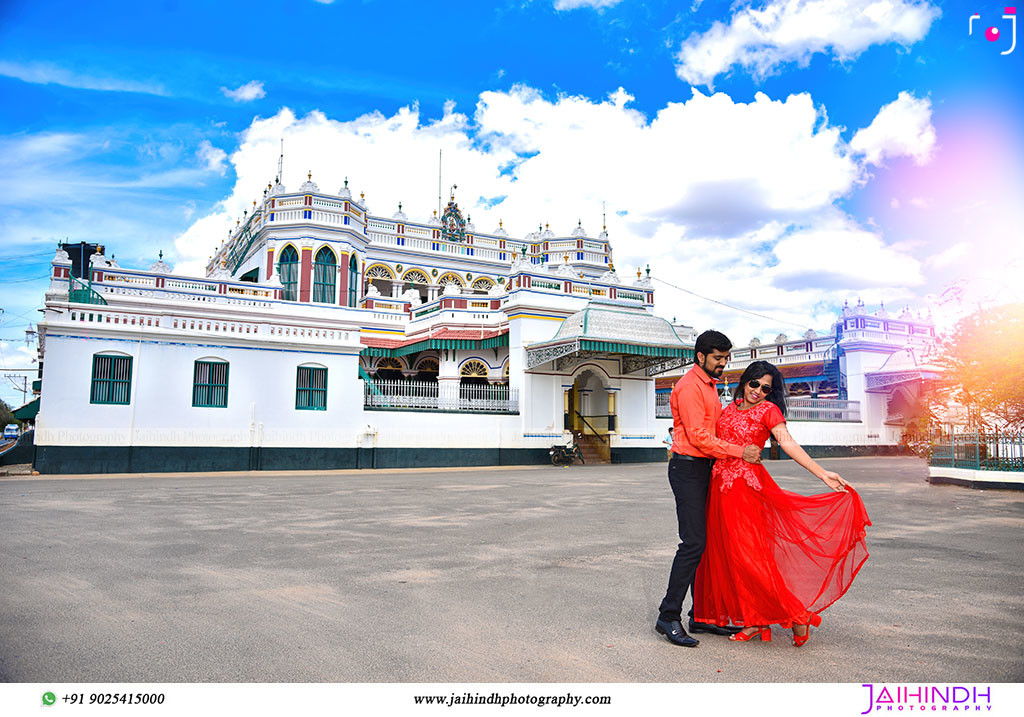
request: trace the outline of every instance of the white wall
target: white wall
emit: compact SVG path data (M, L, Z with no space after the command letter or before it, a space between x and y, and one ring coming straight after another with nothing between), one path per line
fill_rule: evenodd
M43 390L36 439L38 445L253 446L355 446L358 428L362 425L362 382L358 379L357 356L309 351L278 351L207 345L84 339L52 335L47 337ZM110 351L133 356L130 405L102 405L89 403L93 354ZM194 361L205 358L218 358L229 362L228 402L225 408L198 408L192 406ZM327 409L322 411L295 409L297 366L313 364L328 368Z

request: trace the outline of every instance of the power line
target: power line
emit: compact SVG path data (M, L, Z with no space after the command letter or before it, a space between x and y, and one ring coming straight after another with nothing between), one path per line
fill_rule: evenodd
M32 258L50 256L54 256L54 250L36 254L19 254L0 256L0 261L7 261L28 258Z
M805 329L809 329L812 327L783 320L739 307L698 294L692 291L675 285L655 277L651 277L652 279L675 289L712 303L737 311L769 320L778 323L794 326Z
M37 281L51 277L49 274L38 277L34 277L25 279L13 280L4 280L3 283L8 284L23 283L33 281Z

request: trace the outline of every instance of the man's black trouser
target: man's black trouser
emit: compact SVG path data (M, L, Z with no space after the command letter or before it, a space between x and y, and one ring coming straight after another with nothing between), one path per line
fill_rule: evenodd
M712 459L683 456L673 453L668 466L669 482L675 498L680 542L672 564L667 592L660 606L660 620L681 620L682 604L688 590L693 598L693 586L695 574L705 548L706 532L706 503L712 465ZM689 615L693 615L692 606Z

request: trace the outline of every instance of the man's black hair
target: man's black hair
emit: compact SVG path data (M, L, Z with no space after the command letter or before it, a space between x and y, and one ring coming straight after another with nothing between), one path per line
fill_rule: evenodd
M731 341L722 333L715 330L708 330L698 336L695 346L695 354L699 353L707 356L714 351L729 352L732 347Z

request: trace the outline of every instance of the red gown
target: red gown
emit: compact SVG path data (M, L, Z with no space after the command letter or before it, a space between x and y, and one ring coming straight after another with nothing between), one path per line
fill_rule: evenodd
M702 622L748 626L778 624L787 629L794 624L820 625L819 613L844 594L868 556L865 541L865 527L871 524L862 500L854 490L805 496L781 489L761 464L750 464L736 457L715 461L708 495L706 548L695 578L695 619ZM733 444L763 446L772 427L785 420L779 408L766 400L745 411L738 410L739 400L724 409L716 427L716 436Z

